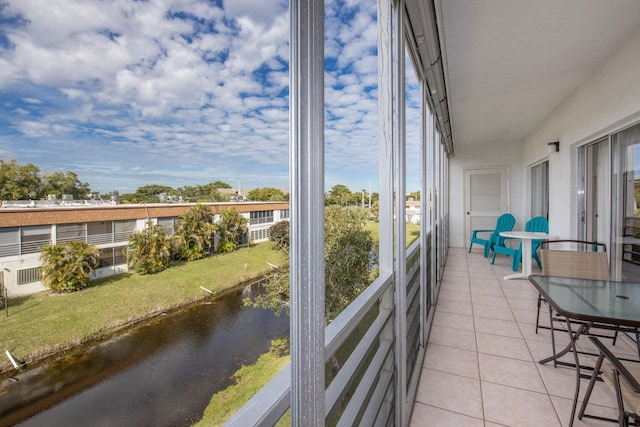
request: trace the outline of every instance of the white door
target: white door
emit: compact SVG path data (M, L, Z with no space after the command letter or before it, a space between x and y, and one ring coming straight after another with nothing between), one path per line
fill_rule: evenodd
M494 229L497 218L504 213L510 211L509 196L509 170L508 166L478 169L464 169L465 185L465 236L467 246L471 237L471 231L475 229Z

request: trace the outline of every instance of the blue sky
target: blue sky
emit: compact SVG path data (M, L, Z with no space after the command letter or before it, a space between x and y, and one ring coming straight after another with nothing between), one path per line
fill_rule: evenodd
M97 192L131 192L144 184L161 184L176 188L220 180L241 188L273 187L288 188L288 101L289 21L287 0L110 0L0 0L0 158L35 164L44 172L73 170ZM377 191L377 110L376 3L369 0L329 0L325 2L326 188L343 183L355 191L371 186ZM417 118L408 112L408 139L417 138ZM411 175L407 189L417 191L418 181ZM409 105L417 105L417 100L410 90Z

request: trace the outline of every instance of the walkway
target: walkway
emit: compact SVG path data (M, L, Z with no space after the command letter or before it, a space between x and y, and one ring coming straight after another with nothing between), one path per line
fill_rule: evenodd
M571 368L541 365L536 362L551 353L550 333L547 329L535 333L536 302L537 294L527 280L504 281L503 277L511 272L511 258L498 255L495 266L483 257L479 247L468 254L465 249L449 248L446 267L411 421L411 427L434 426L568 426L575 383L575 371ZM605 384L599 383L596 387L587 412L612 417L616 417L615 401ZM585 419L575 421L574 426L611 426L615 424ZM616 352L635 354L626 336L623 342L618 341ZM556 334L558 349L567 343L566 335ZM548 312L544 308L540 316L548 322ZM591 342L583 339L578 343L585 348ZM582 380L581 396L586 388L587 380ZM540 271L534 263L533 274Z

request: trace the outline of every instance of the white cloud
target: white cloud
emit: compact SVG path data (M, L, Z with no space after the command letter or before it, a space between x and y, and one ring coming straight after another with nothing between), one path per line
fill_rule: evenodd
M11 46L0 50L0 117L0 141L11 141L3 149L20 161L57 167L71 161L82 179L109 191L127 182L153 179L158 183L189 185L246 176L246 186L266 184L268 175L286 187L288 158L288 89L289 31L288 2L281 0L226 0L220 8L205 0L100 1L96 0L10 0L0 13L8 24L0 24L0 30ZM369 174L377 169L377 103L375 96L377 77L375 3L362 0L355 2L327 2L326 54L338 67L325 73L327 176L346 177L353 171ZM344 23L345 10L345 9L354 18Z
M287 2L282 0L223 0L224 5L225 15L232 19L237 19L248 18L255 23L262 26L270 26L276 18L287 6Z

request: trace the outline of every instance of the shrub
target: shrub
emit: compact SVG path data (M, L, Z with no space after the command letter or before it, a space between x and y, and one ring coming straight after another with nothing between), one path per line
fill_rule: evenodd
M274 248L277 250L287 251L289 247L290 233L290 225L289 221L282 221L273 225L269 229L270 240L274 242Z
M148 220L144 230L135 232L129 237L129 246L126 251L127 260L129 265L133 267L136 272L140 274L154 274L169 268L171 253L171 241L165 228Z
M42 280L44 284L54 291L59 292L73 292L84 288L88 285L91 272L99 265L99 252L94 246L78 240L73 240L66 243L46 246L42 249L41 258L44 262L40 269Z

